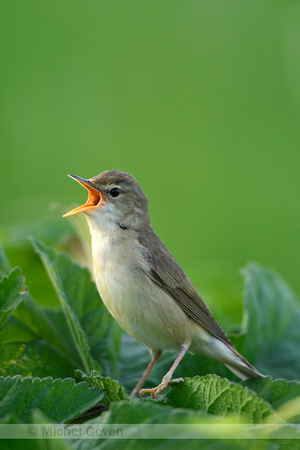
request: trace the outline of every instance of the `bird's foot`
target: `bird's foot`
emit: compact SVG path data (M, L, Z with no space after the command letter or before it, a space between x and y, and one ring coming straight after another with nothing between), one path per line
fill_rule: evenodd
M157 386L153 388L140 389L139 394L140 397L146 393L150 393L152 398L153 399L157 399L159 394L166 388L170 385L172 385L172 384L184 381L184 379L182 378L180 378L169 380L167 376L165 376L164 378L163 376L162 382Z

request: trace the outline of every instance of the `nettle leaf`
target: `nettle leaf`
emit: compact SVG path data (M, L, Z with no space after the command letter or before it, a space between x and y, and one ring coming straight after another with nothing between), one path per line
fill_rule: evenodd
M7 277L3 277L0 283L0 300L1 306L0 317L2 326L0 330L0 374L5 376L19 374L23 376L44 376L51 375L55 377L65 377L73 375L74 368L81 367L80 363L76 362L76 357L80 361L77 354L72 353L71 348L65 345L65 340L54 325L47 317L26 291L20 269L15 267ZM0 265L9 271L9 264L3 251L0 248Z
M92 358L88 350L90 348L93 358L100 362L103 374L117 378L117 369L119 354L120 342L122 331L117 323L111 316L102 302L95 285L92 281L88 270L72 262L68 256L63 254L59 254L53 250L45 247L40 241L33 240L34 246L42 259L59 297L61 302L62 308L72 333L72 335L84 363L84 367L87 372L95 369L101 371L99 367Z
M5 376L21 374L23 377L30 376L42 376L64 377L73 376L74 369L81 365L73 361L67 353L64 353L42 337L15 317L11 316L4 326L0 328L0 374Z
M185 423L188 418L198 418L205 421L205 418L203 414L197 411L187 410L177 410L172 407L164 405L164 406L158 404L152 401L134 399L129 401L125 400L121 402L113 404L109 410L97 418L91 420L96 423L121 423L125 424L144 423L154 423L158 424L177 423Z
M281 406L287 402L296 398L300 398L300 381L289 381L282 379L276 379L274 380L270 377L256 379L243 381L242 385L247 387L257 393L258 396L266 401L271 404L274 409L277 409Z
M61 308L47 308L43 307L43 312L49 321L53 324L55 324L55 329L60 335L63 329L63 345L69 349L69 355L73 357L77 362L77 366L74 368L77 369L78 368L83 369L81 359L76 347L75 347L71 333L68 327L68 323L67 323L65 315Z
M74 346L72 341L68 341L66 330L67 326L66 321L62 324L57 321L56 317L52 317L45 309L41 309L38 304L32 298L29 293L25 300L17 308L14 313L14 317L15 317L38 336L58 349L69 356L70 359L73 360L76 368L80 366L81 364L79 355Z
M84 369L88 372L96 368L101 370L96 361L94 361L91 355L87 336L73 310L69 303L68 298L60 271L54 261L56 255L53 250L47 248L40 242L34 239L32 239L35 249L40 256L43 262L54 287L61 303L61 306L66 318L67 323L72 335L74 343L80 356ZM81 286L77 286L78 280L77 274L73 271L68 277L71 284L77 288L83 297L85 293Z
M7 309L10 314L6 314L6 322L0 329L0 374L4 376L20 374L23 376L46 376L63 377L72 376L75 368L82 367L79 356L74 347L68 345L64 337L65 333L61 334L59 330L35 302L30 295L24 288L23 281L20 270L16 268L10 274L8 278L3 277L0 283L2 287L2 295L5 299L4 306L10 305ZM4 253L0 251L0 260L5 263L1 265L9 269L9 264ZM11 288L10 295L7 290L10 281L16 281L9 287ZM9 307L17 305L15 309Z
M114 403L107 412L103 413L98 417L87 422L88 425L107 425L109 429L120 431L124 430L124 435L127 439L122 440L122 448L130 449L143 447L158 449L180 449L187 447L193 449L205 448L210 449L234 449L247 448L238 440L224 439L225 445L215 436L220 436L220 425L225 424L229 438L234 438L237 432L235 428L229 426L240 422L234 417L229 418L205 415L198 411L178 409L166 406L162 406L152 401L131 400ZM83 433L80 439L71 440L73 449L98 449L103 448L114 449L120 446L120 439L115 440L112 438L105 440L95 434L95 439L88 439L88 434ZM153 439L153 424L156 431L160 429L160 437ZM209 427L197 427L198 424L209 425ZM117 425L110 428L111 423ZM198 439L202 439L200 445ZM143 439L142 444L139 439Z
M27 378L23 379L18 375L13 377L0 377L0 417L1 419L8 415L14 415L20 422L29 423L32 421L31 414L34 409L39 409L51 419L57 422L62 423L70 422L97 404L106 394L106 390L95 387L89 387L88 383L82 382L76 384L74 379L70 378L53 380L53 378Z
M238 384L232 383L228 380L214 375L207 375L203 377L185 378L183 383L174 384L170 392L167 397L166 404L178 408L188 408L202 411L209 414L216 414L221 416L230 415L245 418L248 423L262 423L265 418L275 412L271 406L248 389Z
M27 450L73 450L69 441L63 436L59 437L56 434L55 439L51 438L47 439L46 437L41 439L30 439L30 446ZM39 410L35 409L32 413L31 418L32 419L31 423L41 425L46 425L45 429L51 430L50 426L55 424L53 420L48 417ZM24 449L24 439L22 445L22 450ZM18 450L18 446L16 446L16 450ZM50 436L50 430L49 433Z
M245 279L245 317L243 326L244 334L237 339L239 348L243 355L265 375L271 375L275 378L295 379L299 377L300 367L299 349L300 345L300 305L295 295L283 279L274 271L266 269L256 264L249 264L243 271Z
M23 300L27 296L27 292L24 287L24 283L22 275L20 268L14 268L7 277L5 275L0 281L0 327L5 323L17 307Z
M123 400L129 397L128 396L124 389L124 387L117 381L108 377L103 377L98 374L97 371L92 371L90 375L88 375L83 372L79 370L76 370L75 373L76 378L80 379L87 382L92 386L96 386L99 388L108 390L106 397L103 399L102 403L108 407L111 403Z

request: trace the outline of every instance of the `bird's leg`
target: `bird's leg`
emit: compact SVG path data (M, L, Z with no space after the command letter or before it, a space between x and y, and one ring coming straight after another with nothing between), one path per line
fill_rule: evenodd
M140 390L151 371L154 366L158 360L162 353L162 351L161 350L157 350L151 349L151 352L152 358L144 372L133 390L129 396L133 398L137 396Z
M163 377L162 381L157 387L150 389L141 389L139 393L140 393L140 397L141 396L146 393L151 393L151 397L154 398L158 398L159 393L163 391L167 386L171 385L176 382L184 381L183 378L173 379L172 381L172 376L175 370L179 364L189 347L189 345L188 345L183 344L181 349L179 353L167 374Z

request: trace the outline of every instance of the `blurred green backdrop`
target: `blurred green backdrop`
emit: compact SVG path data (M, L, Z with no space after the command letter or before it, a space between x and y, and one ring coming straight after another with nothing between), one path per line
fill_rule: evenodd
M2 0L0 5L1 61L1 192L1 222L6 230L13 230L14 224L33 223L49 218L53 224L64 227L67 220L61 218L62 210L48 207L56 201L67 208L85 201L87 193L65 175L72 173L88 178L108 169L126 170L136 177L149 197L152 221L155 229L198 287L202 270L238 273L238 269L251 259L276 268L299 291L299 253L300 43L300 1L192 1L188 0L124 1L24 1Z

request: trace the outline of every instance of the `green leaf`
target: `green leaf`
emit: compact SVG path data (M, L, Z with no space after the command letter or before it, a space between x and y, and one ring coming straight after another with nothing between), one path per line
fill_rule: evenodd
M69 345L65 338L65 332L66 326L59 328L41 309L32 298L28 292L23 301L19 304L10 318L0 330L0 374L4 376L20 374L23 376L40 376L67 377L73 375L74 369L83 367L78 354L74 345Z
M71 444L64 437L58 438L56 435L55 439L30 439L30 450L72 450ZM40 424L46 425L53 424L53 421L39 410L34 409L31 416L33 424ZM36 446L32 449L31 447L33 443ZM23 450L23 445L22 448Z
M11 269L10 265L5 253L4 252L2 244L0 242L0 279L2 274L7 276L10 273Z
M23 376L40 376L67 377L73 375L74 370L79 365L70 359L69 355L45 340L38 334L15 317L11 316L4 326L0 330L0 374L6 376L19 374Z
M63 254L59 254L51 249L47 248L40 242L34 240L34 245L37 251L40 255L51 278L60 299L63 311L72 330L72 334L78 348L85 364L85 370L88 371L95 369L99 371L99 367L95 367L94 363L88 355L87 351L90 346L92 357L100 362L104 374L112 377L117 378L118 374L118 365L120 342L122 331L117 323L111 316L102 302L95 285L91 280L89 271L72 262L69 257ZM80 324L83 330L80 331Z
M45 314L28 293L23 301L18 305L13 314L0 330L0 374L4 376L20 374L23 376L40 376L67 377L73 375L75 369L82 366L76 349L67 343L65 337L65 332L62 334L59 330L65 330L66 326L60 328Z
M0 327L5 323L14 311L19 304L27 295L26 289L24 289L24 284L22 274L20 268L14 268L7 277L5 276L1 279L0 284Z
M55 421L61 423L70 422L97 404L106 394L106 390L101 390L96 387L89 387L88 383L82 382L76 384L74 379L70 378L53 380L52 378L27 378L23 379L18 375L13 377L0 377L0 418L13 414L22 422L28 423L32 421L31 414L34 409L39 409L50 418Z
M266 401L271 404L274 409L277 409L284 404L289 401L298 397L300 398L300 381L289 381L282 379L276 379L274 380L270 377L266 377L264 378L243 381L242 385L247 387L253 391L257 393L258 396Z
M230 415L245 418L247 423L262 423L265 418L274 412L270 405L252 392L238 384L232 383L215 375L207 375L203 377L185 378L184 383L174 384L167 398L166 404L178 408L188 408L202 411L209 414L216 414L221 416Z
M300 305L295 295L283 279L274 271L266 269L256 264L249 264L243 271L245 279L245 315L243 327L245 336L240 336L237 340L237 344L243 355L265 375L270 375L276 378L295 379L299 377L300 367L299 349L300 345Z
M76 347L80 356L84 368L88 373L95 369L101 370L97 363L93 359L91 355L87 336L82 328L80 323L68 301L68 296L65 290L65 285L63 275L65 275L68 281L67 286L71 287L73 295L78 294L84 297L85 293L84 286L77 283L78 279L75 271L60 271L58 266L54 262L57 256L53 250L47 248L40 242L34 239L32 239L35 249L40 256L43 262L61 303L61 306L64 313Z
M103 377L98 374L97 371L92 371L90 375L88 375L83 372L79 370L75 370L75 375L77 378L87 382L92 386L96 386L102 389L106 389L108 392L106 396L102 401L107 407L113 402L117 402L128 398L128 396L124 389L124 387L117 381L108 377Z
M34 301L32 297L28 294L24 301L18 306L14 313L14 317L15 317L38 336L66 354L73 360L76 368L81 365L79 354L74 346L72 341L68 341L66 330L67 326L66 322L59 322L54 310L51 310L51 313L40 308L38 304ZM62 312L60 311L61 315L64 317Z
M86 246L79 238L73 226L73 221L65 220L60 219L65 209L63 207L60 211L56 211L51 218L41 218L34 221L11 224L8 226L0 226L0 237L7 254L11 260L17 262L16 264L22 268L23 275L26 277L27 283L30 288L31 292L42 294L40 295L36 294L36 301L41 305L56 307L59 305L59 300L51 288L49 278L46 273L38 255L36 253L28 236L33 236L49 246L53 246L59 251L71 252L71 256L85 264L89 263L89 255L86 250ZM86 217L82 217L83 224Z
M105 412L97 418L90 421L96 423L122 423L126 424L143 423L154 423L158 424L179 423L187 423L192 418L196 418L200 421L207 419L203 414L197 411L187 410L177 410L172 407L160 405L153 401L136 399L132 400L125 400L121 402L112 404L108 412Z
M76 347L75 347L71 333L69 330L66 318L61 308L46 308L44 307L42 311L47 319L55 328L55 332L60 340L60 344L56 346L59 348L66 347L64 348L68 349L68 353L77 363L77 367L74 368L82 367L82 363L78 352ZM61 337L61 333L63 329L63 334Z
M116 430L124 430L127 438L121 441L112 439L103 440L102 437L93 440L83 439L87 436L83 434L80 439L76 439L72 440L72 448L80 450L87 449L112 449L119 448L122 441L122 448L129 449L142 448L177 449L179 450L186 447L190 449L236 449L247 448L242 441L227 439L224 442L216 438L220 433L220 425L225 424L229 436L234 438L236 432L234 428L229 425L238 423L238 419L233 417L229 418L204 415L198 411L177 409L166 406L162 406L152 401L131 400L131 401L122 401L111 405L109 411L103 413L98 417L87 422L88 425L105 425ZM162 432L162 437L157 439L153 439L153 424ZM200 424L210 425L210 427L193 427L191 424L195 425ZM116 424L116 427L110 427L111 424Z

